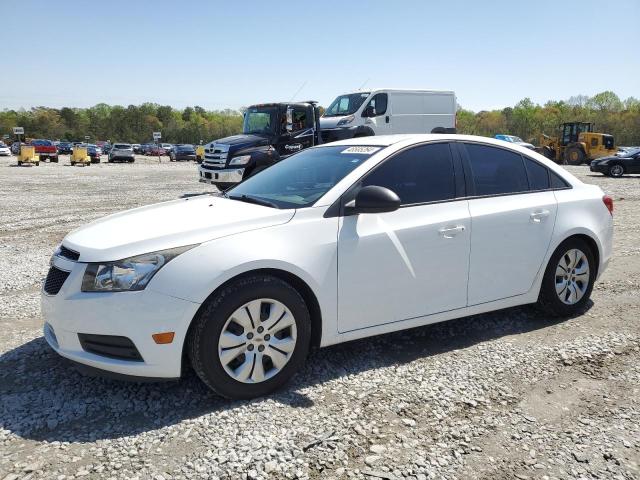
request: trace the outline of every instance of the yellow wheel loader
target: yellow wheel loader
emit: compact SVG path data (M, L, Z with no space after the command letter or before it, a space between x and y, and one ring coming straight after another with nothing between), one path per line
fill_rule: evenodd
M601 157L613 155L616 151L613 135L593 132L593 124L585 122L569 122L560 125L560 137L552 137L542 134L538 140L536 151L553 160L557 163L562 163L570 165L579 165Z

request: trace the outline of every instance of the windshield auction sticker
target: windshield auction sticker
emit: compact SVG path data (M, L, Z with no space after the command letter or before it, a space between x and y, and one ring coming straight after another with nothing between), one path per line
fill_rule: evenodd
M381 147L366 146L354 146L346 149L341 152L343 154L368 154L370 155L374 153L379 150L380 150Z

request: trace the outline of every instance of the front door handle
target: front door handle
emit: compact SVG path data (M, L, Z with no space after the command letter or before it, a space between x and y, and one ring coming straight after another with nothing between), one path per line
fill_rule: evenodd
M452 238L458 234L464 232L465 228L463 225L458 225L454 226L449 226L443 227L438 230L440 235L444 237L445 238Z
M530 216L531 221L535 223L541 223L541 222L544 218L548 217L550 213L549 210L539 210L531 213Z

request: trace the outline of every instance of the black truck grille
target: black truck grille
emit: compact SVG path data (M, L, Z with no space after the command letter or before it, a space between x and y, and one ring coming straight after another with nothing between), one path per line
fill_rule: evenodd
M129 338L122 336L88 334L78 333L78 338L83 349L87 352L106 357L117 359L132 361L144 361L135 345Z
M79 259L80 255L79 253L68 248L61 244L59 254L61 256L71 260L76 261Z
M61 270L54 266L52 266L49 270L48 274L46 278L44 286L44 290L47 294L54 295L58 294L62 286L71 272Z

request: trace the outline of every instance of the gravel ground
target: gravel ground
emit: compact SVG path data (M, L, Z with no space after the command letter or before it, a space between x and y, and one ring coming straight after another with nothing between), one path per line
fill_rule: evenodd
M549 319L529 307L501 311L327 348L312 354L305 368L286 389L267 398L243 402L228 402L208 392L191 372L180 382L144 384L120 382L83 376L70 363L53 353L42 338L38 291L53 249L68 231L88 221L119 210L205 191L206 187L196 182L195 165L138 157L135 164L104 164L71 168L64 156L59 163L17 168L14 159L0 159L0 429L0 479L37 478L209 479L312 478L508 479L640 478L640 297L640 189L638 176L614 180L590 174L585 167L568 167L583 180L600 185L616 199L615 257L594 290L592 306L584 315L563 321Z

